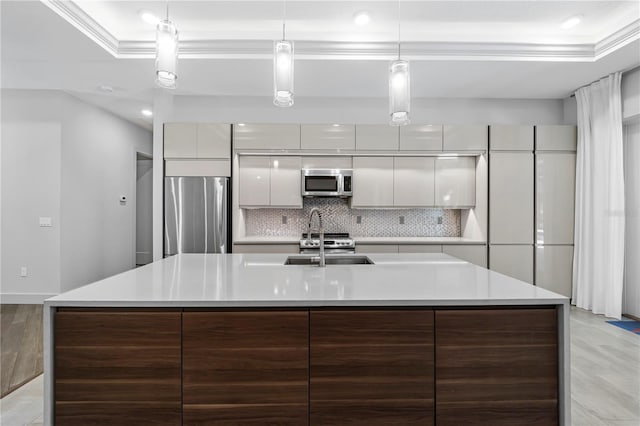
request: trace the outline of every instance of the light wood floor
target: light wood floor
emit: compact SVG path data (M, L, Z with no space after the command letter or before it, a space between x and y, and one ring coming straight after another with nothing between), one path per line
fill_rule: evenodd
M572 307L571 314L571 346L572 426L640 426L640 336L605 323L606 318ZM42 426L42 411L43 393L42 375L0 401L0 424Z
M1 349L0 362L1 366L0 377L0 390L3 397L26 382L41 374L43 370L42 305L13 305L5 304L0 306L0 345Z

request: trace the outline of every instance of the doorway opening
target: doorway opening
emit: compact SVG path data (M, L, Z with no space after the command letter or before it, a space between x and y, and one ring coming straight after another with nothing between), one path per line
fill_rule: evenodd
M136 267L145 265L153 261L153 243L152 212L153 206L152 202L153 178L153 162L152 157L147 154L136 152L136 204L135 227L136 232L135 255L135 261Z

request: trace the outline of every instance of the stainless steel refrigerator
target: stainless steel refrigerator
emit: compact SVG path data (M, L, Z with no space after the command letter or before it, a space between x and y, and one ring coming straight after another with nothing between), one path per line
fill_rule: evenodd
M222 177L166 177L164 184L164 257L180 253L229 253L230 235L228 224L229 210L229 179Z

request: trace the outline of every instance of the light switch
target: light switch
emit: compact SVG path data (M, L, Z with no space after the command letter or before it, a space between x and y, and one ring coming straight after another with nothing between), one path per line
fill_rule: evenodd
M50 217L40 217L39 220L39 226L42 227L52 227L52 218Z

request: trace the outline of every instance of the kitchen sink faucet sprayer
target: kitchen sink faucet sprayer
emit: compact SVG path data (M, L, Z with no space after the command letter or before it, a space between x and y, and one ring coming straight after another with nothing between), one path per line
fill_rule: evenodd
M312 227L311 228L314 213L316 213L318 217L318 226L317 231L319 235L319 267L325 267L325 259L324 238L324 234L322 221L322 217L319 208L315 207L310 210L307 238L309 240L311 239Z

